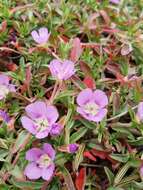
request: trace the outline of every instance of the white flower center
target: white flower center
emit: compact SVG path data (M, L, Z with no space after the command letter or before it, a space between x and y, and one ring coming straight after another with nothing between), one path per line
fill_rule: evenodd
M99 109L99 106L95 103L87 103L84 108L86 113L90 114L94 116L98 113Z
M45 168L49 166L52 162L51 158L46 154L44 154L41 156L40 157L37 162L38 163L40 168Z
M8 87L4 85L0 85L0 98L2 98L6 97L6 96L9 92L9 91Z
M39 132L43 132L46 128L47 130L48 125L49 127L49 122L47 121L48 120L43 118L41 119L42 118L36 120L37 127L38 125L37 130Z

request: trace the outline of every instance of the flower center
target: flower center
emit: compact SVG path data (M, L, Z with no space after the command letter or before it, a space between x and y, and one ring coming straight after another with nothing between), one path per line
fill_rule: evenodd
M99 106L95 103L88 103L84 106L86 107L84 108L86 113L91 114L95 116L98 112L99 110Z
M0 98L4 98L9 92L9 88L8 90L7 86L3 85L0 85Z
M47 130L48 125L49 127L49 121L48 123L47 119L41 118L43 119L37 119L36 121L37 127L38 125L37 130L39 132L43 132L46 128Z
M50 157L46 154L42 154L44 155L40 156L39 160L36 162L38 163L40 168L46 168L50 165L52 161Z

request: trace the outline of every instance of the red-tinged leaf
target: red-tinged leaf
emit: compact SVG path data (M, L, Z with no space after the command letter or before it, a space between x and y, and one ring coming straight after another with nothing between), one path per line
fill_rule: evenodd
M28 53L31 54L38 49L35 47L31 47L33 48L29 48Z
M67 169L67 167L66 169L63 165L60 169L62 173L65 183L67 187L67 190L76 190L75 187L75 185L74 184L70 173Z
M118 81L119 79L119 81L122 85L126 83L127 82L125 77L119 73L116 73L116 77Z
M116 74L121 72L120 69L119 65L115 63L113 64L114 63L111 64L107 64L106 66L107 70L108 70L114 74L115 76Z
M5 20L1 23L0 28L0 32L5 32L5 31L7 27L7 21Z
M70 53L70 57L73 62L76 62L79 58L82 52L82 47L80 41L80 39L79 38L75 38L74 40L73 38L73 43L72 48Z
M21 95L22 94L27 91L27 84L26 83L20 86Z
M110 22L110 18L105 10L101 10L99 11L104 20L107 25L109 25L111 21Z
M87 88L95 89L96 86L94 80L90 77L85 77L83 81L83 82Z
M9 11L10 14L15 14L13 13L17 12L21 10L24 10L30 8L31 8L35 5L31 3L21 6L17 6L13 8L10 10Z
M91 152L93 155L102 159L106 159L108 155L108 153L107 152L94 149L92 149Z
M10 118L12 119L8 122L7 129L9 132L14 130L14 128L15 118L13 117L14 118Z
M92 76L91 72L92 74L91 69L85 62L81 61L79 62L81 71L84 72L85 75L88 76L92 77Z
M30 134L23 130L23 131L20 132L16 140L12 149L12 153L16 153L18 150L22 150L24 146L28 143L30 136Z
M69 43L69 38L63 35L59 37L63 40L63 41L67 43L68 41Z
M85 151L83 155L84 155L84 157L88 158L93 161L96 161L96 157L93 156L89 151Z
M25 81L29 86L29 84L31 80L32 75L31 72L31 66L29 64L26 69L26 81Z
M77 177L76 178L75 184L77 189L78 190L84 190L85 188L86 174L86 169L85 168L81 168L79 173Z
M99 13L95 13L91 15L88 20L88 28L91 30L95 30L97 27L96 21L97 19L100 15Z
M6 66L9 71L16 71L18 67L15 63L8 63Z
M114 29L110 28L103 28L102 32L106 32L111 34L116 33L120 32L119 31L119 30L115 28L116 29L112 28Z
M102 49L109 55L111 55L111 53L108 48L106 48L106 47Z
M124 44L122 47L121 51L121 55L125 56L129 54L133 49L131 45L132 44Z
M119 162L113 159L108 155L107 158L112 164L113 165L114 165L118 163Z

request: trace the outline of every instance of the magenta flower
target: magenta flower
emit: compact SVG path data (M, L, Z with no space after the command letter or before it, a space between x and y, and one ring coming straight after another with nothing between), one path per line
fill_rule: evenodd
M75 153L78 149L79 145L75 143L72 144L64 145L59 148L60 151L62 152Z
M105 117L107 113L107 109L105 107L108 103L108 99L106 95L103 91L99 90L92 91L92 90L88 88L86 89L85 89L81 92L79 94L77 98L77 103L79 106L77 108L77 112L81 114L84 118L90 121L98 122L100 121Z
M110 0L111 3L118 4L120 3L120 0Z
M143 102L141 102L138 104L137 115L136 113L137 118L139 121L143 121Z
M55 158L55 151L50 144L46 143L45 142L42 149L37 148L33 148L27 151L26 154L26 160L30 161L30 162L26 167L24 173L29 179L37 179L41 177L45 180L49 181L52 177L54 173L55 165L53 161Z
M43 27L39 29L38 32L35 30L32 31L31 34L35 42L37 42L39 44L43 44L47 42L49 38L50 34L48 31L48 29L44 27Z
M68 147L69 153L75 153L78 149L79 146L75 143L73 144L69 144Z
M75 71L74 64L72 61L66 60L62 62L58 60L55 59L51 61L49 65L50 73L51 71L52 76L60 80L65 80L69 79L73 74L74 76Z
M0 121L3 121L7 123L10 121L10 118L6 112L2 110L0 110Z
M9 77L3 74L0 74L0 100L1 100L6 97L6 95L10 92L15 92L15 86L14 85L9 83L10 80Z
M46 105L46 103L41 101L36 101L36 102L29 105L25 108L25 110L27 114L27 116L23 116L21 119L21 120L23 127L38 138L40 139L48 136L49 134L54 136L60 134L62 128L60 124L56 123L57 118L58 120L59 115L57 110L54 106Z

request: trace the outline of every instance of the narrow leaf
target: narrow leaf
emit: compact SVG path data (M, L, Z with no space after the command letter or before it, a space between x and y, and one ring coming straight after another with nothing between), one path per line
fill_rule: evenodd
M86 174L86 169L85 168L81 168L75 182L77 190L84 190L85 188Z
M81 144L78 149L75 159L73 163L73 170L76 171L77 171L79 166L83 159L83 154L85 146L84 144Z

